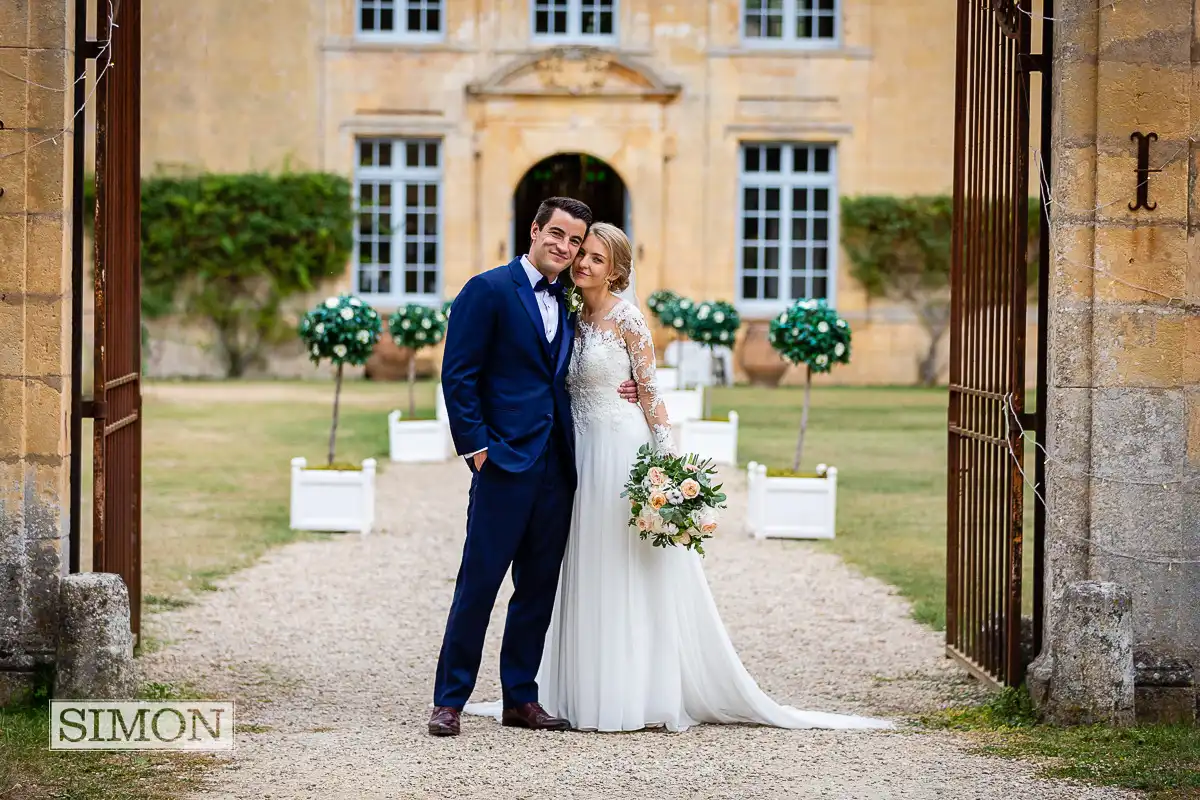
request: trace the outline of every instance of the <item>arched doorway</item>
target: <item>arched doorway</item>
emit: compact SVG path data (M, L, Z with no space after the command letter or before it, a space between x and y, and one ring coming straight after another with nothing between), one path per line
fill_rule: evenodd
M614 169L604 161L583 153L560 153L540 161L527 171L516 187L513 200L514 214L512 248L514 257L526 252L529 244L529 230L539 205L544 199L554 196L568 196L582 200L591 207L595 220L617 224L630 233L628 222L629 205L627 192L624 182Z

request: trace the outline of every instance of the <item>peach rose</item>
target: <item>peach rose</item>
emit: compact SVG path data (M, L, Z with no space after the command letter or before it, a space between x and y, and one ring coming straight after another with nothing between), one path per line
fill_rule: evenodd
M656 510L661 508L667 504L667 498L664 492L658 491L653 491L649 497L649 505Z
M661 486L667 482L667 476L659 467L651 467L648 472L648 477L652 485L657 486Z
M651 524L648 518L644 516L639 516L636 520L636 526L640 532L648 532L651 528Z
M695 479L688 478L681 483L679 488L685 498L692 499L698 496L701 491L701 486Z
M679 544L686 546L691 543L691 535L686 531L679 534L676 540Z

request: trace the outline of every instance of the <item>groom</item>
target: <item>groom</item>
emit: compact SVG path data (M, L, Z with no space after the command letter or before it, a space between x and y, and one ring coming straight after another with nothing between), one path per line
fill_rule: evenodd
M569 721L550 716L539 704L536 680L569 531L576 481L573 426L566 377L574 331L559 275L572 264L593 219L588 205L570 198L552 197L542 203L532 224L529 254L470 279L455 299L442 368L442 382L454 446L473 472L468 504L466 541L437 668L429 733L441 737L460 733L459 715L474 688L490 614L505 574L511 564L514 587L503 636L500 668L503 691L502 724L540 730L566 730ZM629 380L617 390L626 400L637 402L636 384Z

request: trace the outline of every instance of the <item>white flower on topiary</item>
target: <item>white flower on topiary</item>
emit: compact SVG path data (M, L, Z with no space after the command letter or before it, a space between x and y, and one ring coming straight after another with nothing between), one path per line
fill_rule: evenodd
M845 328L847 324L844 319L839 318L836 322L837 327L841 328Z
M351 298L349 301L350 306L359 307L362 305L361 301L356 298Z
M432 326L432 322L427 318L421 320L421 327L426 330L429 330Z
M318 323L314 329L315 333L319 335L323 335L325 331L325 327L323 323Z
M681 318L676 318L673 323L674 328L683 328L684 324L684 320Z
M711 311L711 307L706 304L701 306L698 312L698 318L702 320L707 319L710 315Z
M785 312L780 314L777 321L781 324L785 324L787 321L787 313Z
M827 355L823 354L818 354L815 359L815 363L819 366L824 366L828 364L829 359Z
M410 321L407 319L405 319L400 322L400 327L404 330L410 329L411 325Z
M360 330L356 337L359 342L366 344L370 339L370 335L368 331L364 330Z
M319 356L320 350L319 346L314 344L311 350L313 356Z
M334 346L333 351L334 355L338 358L344 358L347 354L347 349L345 345L338 344Z
M719 340L722 342L727 342L729 337L728 332L726 331L721 331L719 335Z
M340 313L341 318L348 321L354 318L354 313L352 309L348 308L343 308Z
M426 335L424 331L418 331L414 337L419 341L426 341Z
M725 316L723 312L717 311L713 316L714 323L721 324L725 322Z
M324 304L327 308L332 309L336 308L339 304L338 298L334 297L330 297L325 300Z
M845 352L845 345L841 343L836 343L834 350L836 357L841 357Z
M822 321L817 324L817 330L821 333L826 333L830 330L828 323Z

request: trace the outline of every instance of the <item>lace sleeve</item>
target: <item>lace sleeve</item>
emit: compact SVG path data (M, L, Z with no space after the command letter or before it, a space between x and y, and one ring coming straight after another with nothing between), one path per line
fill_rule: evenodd
M636 306L624 301L617 305L609 315L616 325L628 351L633 375L639 391L639 402L648 425L653 433L656 447L659 451L675 455L666 405L659 392L656 380L656 359L650 330L642 314Z

